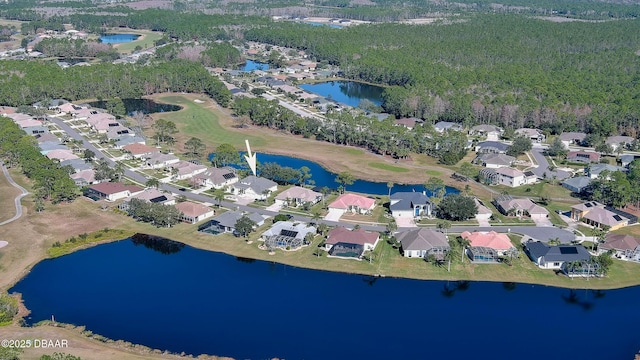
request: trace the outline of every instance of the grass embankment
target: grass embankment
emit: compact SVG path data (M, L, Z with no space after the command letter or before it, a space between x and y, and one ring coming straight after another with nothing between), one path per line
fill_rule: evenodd
M68 254L79 248L83 248L107 241L124 239L133 236L136 232L131 230L113 229L107 228L89 233L82 233L77 236L73 236L63 242L57 241L46 251L50 258L55 258Z
M243 128L237 128L231 115L205 96L194 94L159 94L149 97L156 101L183 106L181 111L151 115L155 119L162 118L176 123L180 133L175 135L177 142L177 152L184 152L183 145L185 141L192 137L200 138L205 144L209 152L222 143L228 143L240 150L245 149L245 139L249 140L254 151L291 156L307 159L318 163L332 172L350 171L356 178L381 182L408 183L424 183L429 176L440 176L449 186L462 187L467 184L456 181L448 177L458 168L439 165L436 160L425 155L418 155L408 160L395 161L354 147L344 146L308 139L261 127L250 126ZM489 198L489 194L483 187L470 183L474 195ZM148 136L153 136L153 130L149 128L145 131ZM193 102L197 99L203 102Z
M146 30L130 29L116 28L109 31L109 33L120 34L136 34L141 35L139 38L131 42L126 43L114 44L114 47L119 53L124 54L133 52L138 45L143 49L145 49L153 47L156 41L160 39L164 34L161 32L157 32Z

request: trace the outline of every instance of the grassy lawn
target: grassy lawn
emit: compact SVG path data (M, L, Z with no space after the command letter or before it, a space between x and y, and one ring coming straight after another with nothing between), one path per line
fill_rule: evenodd
M425 173L430 176L440 176L443 174L439 171L435 170L426 170Z
M562 227L566 227L567 223L562 220L557 212L559 210L565 212L571 210L570 206L564 203L550 202L546 207L549 212L549 218L552 223L557 226Z
M131 53L138 45L143 49L149 48L154 46L154 42L160 39L164 34L161 32L157 32L144 30L130 29L123 29L119 28L115 30L109 32L116 33L129 33L142 35L137 40L127 43L115 44L114 47L121 53Z
M352 155L360 155L364 154L364 150L360 149L351 148L347 148L346 150L345 148L345 153Z
M559 185L553 185L543 181L538 183L530 185L526 185L513 188L501 185L493 187L499 192L506 191L508 194L518 196L524 196L534 198L543 196L552 200L561 199L573 202L574 198L576 203L581 201L579 199L571 197L571 191Z
M640 237L640 224L635 224L633 225L624 227L611 231L616 234L632 235L630 236ZM583 226L583 227L587 229L584 235L591 236L591 229L589 229Z
M409 170L405 168L399 167L384 163L376 162L369 162L368 166L379 169L395 172L408 172Z

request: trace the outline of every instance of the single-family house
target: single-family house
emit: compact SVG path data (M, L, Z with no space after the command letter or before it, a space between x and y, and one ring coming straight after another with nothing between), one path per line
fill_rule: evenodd
M14 112L12 113L5 113L4 116L10 118L16 123L20 125L19 123L23 121L33 120L33 116L23 113Z
M194 224L201 221L211 217L215 215L214 209L207 206L201 204L188 201L184 201L176 204L175 208L181 212L180 220L189 223Z
M132 130L126 127L122 126L117 126L119 127L113 127L109 128L106 132L107 139L111 140L115 140L124 137L135 137L135 132Z
M55 150L68 150L68 148L57 141L47 141L49 142L44 142L38 143L38 147L40 148L40 153L44 155L45 155L49 152Z
M616 151L618 147L622 146L623 148L627 146L627 145L631 145L636 140L634 137L628 136L611 136L606 139L605 143L610 145L613 151Z
M465 231L460 236L470 242L470 246L475 247L486 247L495 250L498 255L501 256L505 254L509 251L515 248L511 242L507 234L502 233L498 233L494 231L486 232L477 231L473 232Z
M40 125L37 126L31 126L22 128L23 131L29 135L35 135L47 133L50 131L47 127Z
M34 135L35 138L38 143L49 142L60 142L60 139L52 133L46 132L47 133L43 133Z
M525 128L521 128L514 131L516 135L524 136L528 138L533 142L537 142L539 143L544 141L546 137L545 136L539 129Z
M476 153L499 153L504 154L511 146L508 144L497 141L484 141L478 143L475 148Z
M600 153L589 151L571 151L567 153L567 160L572 162L589 163L598 163L601 157Z
M499 211L503 214L509 216L529 216L533 219L544 219L548 217L548 210L534 203L528 198L514 198L509 195L500 195L494 199L494 203Z
M581 245L567 245L551 246L542 242L536 241L528 241L523 244L525 252L532 261L539 267L543 269L561 269L564 263L579 261L586 261L590 260L591 256L587 250Z
M434 128L437 132L442 133L448 130L451 131L461 131L463 126L457 123L444 121L439 121L441 122L437 122L434 126Z
M342 226L340 226L330 230L325 241L325 250L327 250L330 256L354 258L359 258L363 253L363 252L368 250L372 251L376 246L380 238L378 232L369 232L362 229L348 229Z
M619 156L617 161L620 165L620 166L628 168L631 163L637 158L636 155L630 154L624 154Z
M161 169L173 164L177 163L181 160L173 154L154 153L147 157L146 162L146 166L152 169Z
M468 135L476 135L485 137L487 141L497 141L502 137L503 129L497 126L488 124L480 124L482 125L477 125L471 128Z
M143 138L136 136L124 136L126 137L121 137L115 140L114 147L118 149L122 149L124 146L132 144L146 144L146 140Z
M173 170L171 171L177 171L173 177L178 180L183 180L204 172L208 169L205 165L197 164L187 161L180 161L176 162L167 166Z
M575 193L579 194L583 192L588 188L591 183L592 179L586 176L580 176L567 179L562 182L562 186L571 191Z
M129 154L131 158L141 159L145 159L152 155L152 154L159 153L159 149L142 144L138 143L132 143L134 144L129 144L122 147L123 151Z
M416 124L422 124L424 120L417 118L414 117L410 118L401 118L394 121L394 125L397 126L401 126L406 128L409 130L411 130L416 127Z
M363 214L367 214L371 212L375 206L375 199L370 198L363 196L351 193L345 193L340 195L337 199L328 205L329 210L340 211L344 214L346 212L356 213Z
M95 170L90 168L84 170L78 171L70 175L70 177L74 182L77 186L82 187L93 184L97 183L95 176Z
M279 194L275 198L275 202L282 206L286 206L297 207L307 203L311 205L315 204L321 200L323 196L321 193L305 188L298 186L294 186L290 188L285 190Z
M106 199L108 201L115 201L121 199L126 198L143 191L144 189L138 186L134 185L126 185L122 183L116 182L103 182L97 184L91 185L87 190L88 193L97 197Z
M199 229L201 231L204 229L214 229L216 233L231 233L235 232L235 226L237 222L241 217L246 216L255 223L256 223L256 227L263 226L265 218L257 213L245 213L238 211L228 211L213 218L206 224L201 225Z
M501 167L494 170L498 176L498 185L505 185L511 187L517 187L526 184L525 179L525 174L521 171L517 169L508 167Z
M231 190L233 194L255 199L253 200L265 200L272 192L277 191L277 183L271 180L264 178L251 175L231 185Z
M428 228L421 228L412 230L405 231L395 234L396 239L401 243L401 252L404 257L413 258L425 258L429 255L433 254L438 258L443 258L445 253L450 251L450 246L445 234Z
M65 160L60 162L60 166L62 167L69 166L74 169L76 173L84 170L88 170L93 168L92 164L85 161L84 159L77 158L75 159Z
M495 169L505 167L511 167L516 160L516 158L505 154L499 153L480 153L473 162L479 164L487 168L493 168Z
M29 117L28 119L20 120L15 121L18 126L24 130L26 128L35 128L40 127L43 125L42 121L36 120ZM27 132L30 134L32 133Z
M314 237L317 231L316 227L303 222L279 221L275 223L266 231L261 235L260 240L264 241L264 246L269 250L273 250L277 248L285 250L296 250L311 243L308 237Z
M230 167L223 167L219 168L215 167L210 167L203 172L196 175L192 178L192 183L197 186L208 188L220 189L238 182L239 179L236 173L236 170Z
M595 201L587 202L572 206L571 211L571 218L577 221L581 221L598 228L608 228L609 230L613 230L629 225L629 219L605 208L606 206Z
M73 154L72 150L68 149L61 149L57 150L54 150L50 151L45 154L49 159L57 159L61 162L67 160L75 159L79 159L78 155Z
M426 195L426 193L420 192L396 192L391 195L390 200L390 209L393 217L405 217L409 218L430 217L433 215L433 204Z
M598 164L592 164L585 168L586 173L591 179L595 179L599 177L601 173L606 171L610 173L618 171L625 172L628 170L623 167L606 164L596 163Z
M133 195L118 205L118 209L125 211L129 210L129 203L132 199L136 199L141 200L148 203L156 204L171 205L175 205L176 203L174 196L170 193L161 191L157 189L153 188L148 188L143 191L139 193Z
M570 145L576 145L581 146L586 137L586 134L582 132L564 132L559 135L560 140L564 146L568 149Z
M606 235L604 243L598 246L598 252L603 253L609 251L613 251L615 257L622 260L635 261L640 261L640 239L629 235L610 233Z

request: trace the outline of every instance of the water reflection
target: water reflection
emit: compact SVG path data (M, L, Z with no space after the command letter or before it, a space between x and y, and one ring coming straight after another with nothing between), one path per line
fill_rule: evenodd
M133 244L137 246L142 245L147 248L161 253L166 255L173 254L177 253L184 248L185 244L160 237L150 235L142 234L137 234L132 237Z

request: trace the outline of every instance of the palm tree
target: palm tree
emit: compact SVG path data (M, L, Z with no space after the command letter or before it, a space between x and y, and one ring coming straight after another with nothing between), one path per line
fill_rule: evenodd
M449 221L445 220L439 220L436 227L442 231L443 229L446 237L447 235L447 229L451 228L451 224Z
M220 207L221 203L224 199L225 195L225 193L223 189L216 189L214 192L214 199L217 200L218 204L218 207Z
M387 183L388 191L388 195L390 198L391 189L393 188L394 184L393 182L389 182Z
M145 185L146 187L153 188L158 188L160 184L160 181L156 178L150 178L146 181Z
M469 240L464 238L460 236L458 236L457 239L456 239L461 248L461 261L463 264L464 260L464 256L466 248L467 247L471 244Z
M312 220L314 224L321 218L321 213L317 210L315 210L312 214Z

